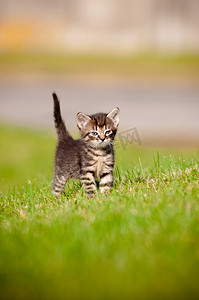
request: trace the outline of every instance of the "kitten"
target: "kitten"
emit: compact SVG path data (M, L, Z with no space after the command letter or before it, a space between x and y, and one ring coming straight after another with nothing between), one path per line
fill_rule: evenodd
M109 114L99 113L89 116L82 113L77 113L77 125L80 131L81 139L75 140L71 137L66 128L61 116L59 101L56 94L53 92L54 108L54 117L55 127L57 132L58 142L55 158L54 181L52 192L53 194L58 195L62 192L64 192L66 181L70 178L76 178L81 180L83 186L87 196L92 196L97 192L96 182L99 178L99 188L101 192L106 192L113 187L114 152L112 143L115 137L119 123L119 108L115 108Z

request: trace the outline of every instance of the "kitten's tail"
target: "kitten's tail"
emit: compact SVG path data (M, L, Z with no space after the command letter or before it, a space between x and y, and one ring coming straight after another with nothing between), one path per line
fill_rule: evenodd
M58 140L64 140L70 138L72 138L71 137L66 128L65 125L64 121L63 121L61 116L60 105L59 100L55 92L51 95L53 96L54 104L54 119L55 127L57 132Z

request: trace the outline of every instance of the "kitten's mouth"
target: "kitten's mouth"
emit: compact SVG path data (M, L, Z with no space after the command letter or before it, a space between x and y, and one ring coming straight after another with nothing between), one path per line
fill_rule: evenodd
M97 146L100 148L104 148L110 143L107 141L100 141Z
M92 146L97 149L105 149L110 143L110 142L106 140L102 141L98 141L100 140L93 142L91 142L91 144Z

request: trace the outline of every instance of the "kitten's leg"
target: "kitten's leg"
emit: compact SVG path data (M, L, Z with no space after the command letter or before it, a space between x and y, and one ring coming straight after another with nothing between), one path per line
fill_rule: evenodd
M94 172L90 171L86 171L84 175L82 175L81 181L85 191L88 197L91 197L95 195L96 191L97 191L96 186L94 175Z
M100 177L99 188L101 193L104 193L109 191L113 186L113 172L111 171L112 172L107 172L102 174Z
M64 192L65 186L67 179L66 177L62 175L57 175L57 173L54 177L54 180L52 192L54 195L58 195Z

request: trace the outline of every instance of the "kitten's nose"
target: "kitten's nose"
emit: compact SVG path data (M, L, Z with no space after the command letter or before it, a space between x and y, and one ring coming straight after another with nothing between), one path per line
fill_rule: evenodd
M105 137L101 138L103 137L100 137L100 140L103 142L105 139Z

